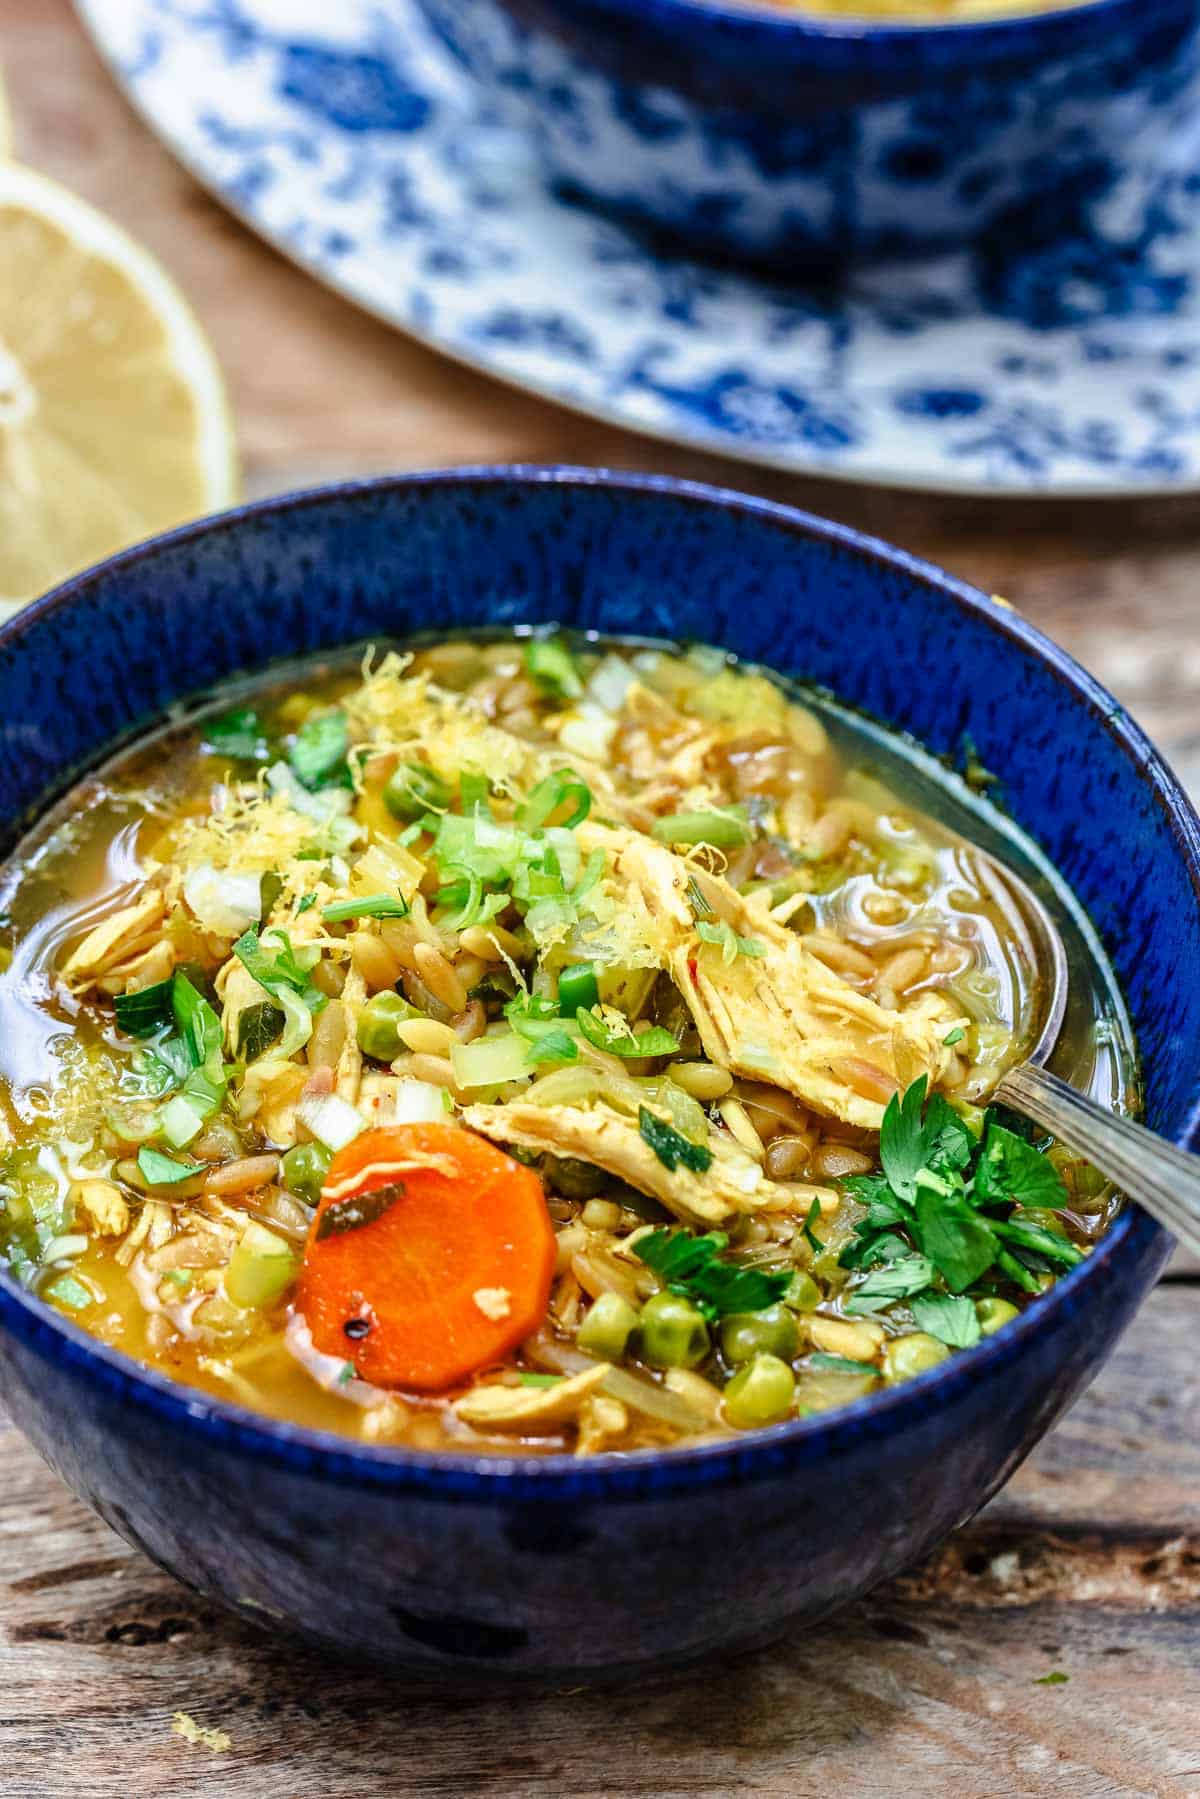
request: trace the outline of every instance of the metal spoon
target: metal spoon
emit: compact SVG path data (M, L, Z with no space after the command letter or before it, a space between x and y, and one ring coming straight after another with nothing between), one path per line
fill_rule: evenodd
M1200 1254L1200 1158L1178 1149L1141 1124L1109 1113L1044 1067L1058 1040L1066 1012L1069 966L1066 949L1055 922L1038 896L1009 866L975 848L970 856L978 875L1019 936L1025 938L1033 966L1039 970L1040 1016L1033 1021L1033 1046L1025 1059L1003 1073L992 1097L1033 1120L1098 1169L1125 1196L1139 1204L1192 1251Z

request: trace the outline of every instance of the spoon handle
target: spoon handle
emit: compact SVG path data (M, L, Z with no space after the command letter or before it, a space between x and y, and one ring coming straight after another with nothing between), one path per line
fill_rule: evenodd
M1200 1253L1200 1157L1181 1151L1138 1123L1109 1113L1052 1074L1029 1063L1008 1072L997 1086L996 1098L1040 1124L1073 1151L1087 1159L1127 1197L1135 1201L1194 1252Z

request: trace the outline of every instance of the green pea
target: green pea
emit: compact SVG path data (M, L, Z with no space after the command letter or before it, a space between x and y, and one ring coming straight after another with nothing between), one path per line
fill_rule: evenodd
M1019 1315L1019 1308L1010 1302L997 1296L988 1296L976 1301L975 1308L981 1330L984 1336L993 1334L1005 1324Z
M810 1274L798 1270L793 1276L783 1301L786 1306L795 1311L806 1312L814 1311L821 1302L822 1295L821 1290Z
M414 822L430 811L446 811L452 798L449 787L432 768L420 762L407 762L399 765L387 781L383 791L384 804L393 816L406 822Z
M727 1360L734 1363L745 1363L762 1354L770 1354L788 1361L797 1353L799 1339L797 1327L791 1314L783 1304L777 1304L754 1313L726 1315L721 1324L721 1348Z
M777 1356L768 1353L758 1355L732 1378L724 1390L724 1410L729 1422L739 1429L751 1429L779 1421L791 1412L795 1395L795 1381L791 1368Z
M884 1349L884 1368L887 1379L894 1381L907 1380L944 1362L951 1353L946 1345L926 1333L918 1332L890 1340Z
M641 1352L645 1361L658 1368L695 1367L706 1358L711 1346L707 1323L697 1307L684 1297L664 1291L653 1296L643 1307L640 1324Z
M282 1157L281 1170L282 1182L287 1191L311 1206L316 1206L332 1157L331 1152L314 1142L294 1146Z
M624 1354L631 1336L639 1323L639 1313L632 1304L615 1292L604 1292L596 1298L577 1333L577 1340L580 1350L604 1360L618 1363Z
M356 1030L357 1042L361 1051L375 1060L390 1062L405 1048L398 1031L399 1024L420 1014L399 994L392 991L384 991L374 995L359 1014Z

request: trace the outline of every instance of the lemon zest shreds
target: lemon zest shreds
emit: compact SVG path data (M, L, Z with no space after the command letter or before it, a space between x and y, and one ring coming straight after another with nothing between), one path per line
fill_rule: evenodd
M215 1754L227 1753L232 1747L231 1738L222 1730L201 1726L187 1712L175 1711L170 1731L190 1744L205 1747Z

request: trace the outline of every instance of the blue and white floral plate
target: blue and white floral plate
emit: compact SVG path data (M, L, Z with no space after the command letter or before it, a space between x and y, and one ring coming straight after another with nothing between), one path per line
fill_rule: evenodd
M569 203L547 186L529 145L503 127L404 0L76 0L81 15L135 103L198 179L297 263L375 314L452 357L575 409L664 439L795 472L921 488L983 493L1124 494L1200 488L1200 122L1153 198L1081 193L1032 237L1025 255L1000 265L981 252L864 272L838 294L820 294L662 254L622 226Z

